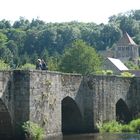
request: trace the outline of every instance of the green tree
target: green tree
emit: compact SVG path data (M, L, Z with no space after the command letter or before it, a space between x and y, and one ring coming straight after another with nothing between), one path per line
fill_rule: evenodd
M6 35L2 33L0 33L0 59L4 60L5 62L10 64L12 62L13 56L13 55L9 48L7 48L6 44L7 46L7 41L8 39Z
M13 55L9 49L5 47L0 47L0 59L3 59L5 62L10 64L13 58Z
M133 14L133 18L136 20L140 20L140 10L134 10L136 11L131 11Z
M78 40L74 42L70 48L65 49L65 51L62 57L60 66L60 70L64 72L77 73L86 74L90 74L99 69L101 64L101 61L99 56L96 52L95 49L88 45L83 41L82 40Z
M17 45L21 51L21 47L23 49L25 41L26 36L26 32L20 29L12 29L8 31L7 36L9 40L12 40L16 43L14 44L18 44Z
M31 55L31 53L32 55L34 51L38 51L38 45L39 47L38 42L38 31L34 30L30 30L30 28L27 32L26 30L26 36L24 44L24 48L27 53Z
M7 41L7 39L8 39L6 35L0 32L0 47L5 45Z
M10 65L9 65L6 63L1 59L0 60L0 70L9 70L10 69Z
M12 28L11 27L10 21L8 21L4 19L0 21L0 29Z
M30 24L29 22L30 21L24 18L25 17L20 17L19 21L15 21L13 25L14 28L20 28L24 30L28 29Z
M59 71L59 67L61 59L60 55L58 54L57 54L54 56L49 57L47 62L48 66L48 69L51 71Z
M40 21L37 17L37 19L32 19L30 26L31 28L35 27L44 26L45 24L45 22L41 20Z
M120 24L120 28L123 32L127 32L131 35L129 36L134 36L135 34L139 32L139 23L135 20L130 17L126 17L124 16L121 21Z
M101 30L100 41L101 42L103 43L99 45L102 46L103 51L105 48L103 47L111 47L114 43L115 42L121 37L121 31L116 25L112 24L107 24L109 25L104 25L103 29Z

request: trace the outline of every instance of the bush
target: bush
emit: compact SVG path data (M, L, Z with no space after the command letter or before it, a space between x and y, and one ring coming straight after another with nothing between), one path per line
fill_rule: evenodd
M100 133L101 132L121 132L122 125L120 124L116 121L113 121L105 123L99 128Z
M129 125L122 125L121 131L124 132L132 132L132 131Z
M43 138L45 135L45 133L43 129L37 124L33 122L29 121L25 122L24 123L22 126L22 127L25 133L25 137L26 137L32 140L43 140Z
M113 71L111 70L106 70L106 74L109 75L113 75Z
M140 119L136 119L136 120L131 121L129 125L131 130L131 132L140 132Z
M121 124L116 121L106 122L108 123L104 123L101 125L100 123L99 127L98 127L100 132L133 132L140 133L140 119L135 119L137 120L133 120L128 124L124 124L126 125Z
M121 75L123 77L134 77L134 75L132 73L128 72L122 72Z
M113 75L113 71L111 70L102 70L94 72L98 75Z
M24 64L21 68L23 70L35 69L37 67L33 64L28 63Z
M95 71L95 74L100 75L106 75L106 71L105 70L101 70L99 71Z
M129 61L124 64L130 69L135 70L139 70L139 66L134 63L135 62Z
M0 70L9 70L10 69L10 65L9 65L2 60L0 60Z

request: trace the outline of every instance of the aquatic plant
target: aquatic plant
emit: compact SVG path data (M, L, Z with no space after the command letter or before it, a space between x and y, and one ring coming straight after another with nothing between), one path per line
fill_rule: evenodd
M137 120L132 120L129 125L131 130L131 132L138 132L139 134L140 130L140 119L135 119Z
M122 125L116 121L110 121L112 122L108 122L101 124L103 125L100 125L99 131L102 132L121 132Z
M136 132L134 133L140 133L140 119L135 119L137 120L133 120L128 124L122 124L116 121L112 121L104 123L97 128L99 128L99 132L115 132L113 133L120 132L134 132L132 133Z
M25 137L28 139L33 140L43 140L44 136L45 136L45 132L44 132L43 128L42 128L37 124L33 122L29 121L27 121L23 123L22 127L25 133Z

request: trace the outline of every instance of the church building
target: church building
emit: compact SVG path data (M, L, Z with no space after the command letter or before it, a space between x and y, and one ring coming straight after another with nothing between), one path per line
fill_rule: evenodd
M133 40L129 35L130 34L126 33L118 40L118 42L112 46L113 47L108 49L104 52L101 52L101 56L102 54L105 58L109 57L119 59L123 62L132 61L136 64L138 64L139 56L139 47Z
M139 47L132 39L128 34L129 33L125 33L121 39L120 37L120 40L114 45L112 49L114 53L114 58L115 58L119 59L124 62L128 61L132 61L136 64L138 63L139 55Z

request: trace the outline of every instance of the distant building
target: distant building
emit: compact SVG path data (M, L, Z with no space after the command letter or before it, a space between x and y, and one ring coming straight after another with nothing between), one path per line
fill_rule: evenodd
M129 33L125 33L122 38L119 39L117 43L112 46L112 48L105 50L107 51L102 51L101 53L105 58L110 57L119 59L123 62L129 61L133 61L136 64L138 64L139 54L139 47L128 34Z
M103 67L104 70L112 70L114 74L119 74L124 71L128 71L129 69L118 59L108 57L108 58L105 59Z

